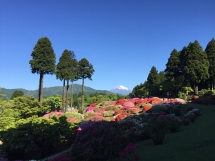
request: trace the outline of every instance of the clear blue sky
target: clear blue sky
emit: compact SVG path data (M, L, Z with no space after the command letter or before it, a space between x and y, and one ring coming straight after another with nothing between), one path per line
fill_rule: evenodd
M95 72L92 77L93 81L86 80L84 85L101 90L110 90L118 85L122 85L132 90L137 84L143 83L146 79L152 66L156 67L158 71L164 70L171 52L174 48L180 50L191 42L198 40L204 49L209 41L215 37L215 0L129 0L0 0L0 69L1 73L0 82L0 87L11 89L16 88L23 88L31 90L38 89L39 81L39 75L31 73L29 62L31 58L31 53L39 38L46 36L51 40L56 56L56 64L64 50L67 49L74 51L78 60L85 58L93 65ZM62 82L56 79L55 75L45 75L44 80L44 87L61 86ZM77 81L76 84L81 84L81 81Z

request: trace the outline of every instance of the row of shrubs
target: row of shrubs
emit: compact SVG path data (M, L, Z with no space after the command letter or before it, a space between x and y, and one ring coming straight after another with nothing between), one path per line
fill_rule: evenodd
M181 113L181 103L173 103L169 104L161 104L153 105L153 107L145 113L130 114L118 120L110 121L112 120L106 121L97 119L89 121L83 121L83 115L76 112L68 112L64 114L60 112L50 112L48 117L33 117L17 121L14 126L0 132L1 139L4 143L4 147L8 155L10 160L19 159L41 159L48 155L50 155L62 150L60 147L68 147L72 145L71 152L67 157L72 158L75 160L84 160L84 158L88 158L90 160L107 160L113 157L118 157L120 153L130 142L147 139L153 139L154 144L161 144L164 138L165 132L177 132L182 124L184 124L185 119L181 119L178 117ZM108 111L104 112L103 114L107 116L112 115L111 111L109 110L111 114L107 115ZM122 110L121 111L126 112L126 110ZM75 118L76 120L72 119L70 118ZM186 120L188 119L186 115Z

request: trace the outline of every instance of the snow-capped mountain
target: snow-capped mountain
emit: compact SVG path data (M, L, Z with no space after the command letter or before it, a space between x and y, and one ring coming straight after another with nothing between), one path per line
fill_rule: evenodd
M117 86L111 90L110 91L117 94L127 95L128 94L132 91L127 88L121 85L120 85L118 86Z

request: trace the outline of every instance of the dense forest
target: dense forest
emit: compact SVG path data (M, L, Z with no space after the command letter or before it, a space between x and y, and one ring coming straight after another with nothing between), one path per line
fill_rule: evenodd
M188 94L193 94L198 95L204 93L204 91L209 90L213 91L214 87L215 73L215 40L214 38L209 42L204 50L197 40L188 44L188 46L184 46L182 50L180 51L173 49L168 60L167 59L166 68L162 71L158 71L155 66L152 67L145 82L135 86L130 94L129 93L130 97L139 97L148 95L166 97L179 97L186 98Z

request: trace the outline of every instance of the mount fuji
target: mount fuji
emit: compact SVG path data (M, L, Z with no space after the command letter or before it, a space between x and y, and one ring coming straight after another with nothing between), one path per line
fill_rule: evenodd
M130 93L132 91L127 88L121 85L120 85L118 86L117 86L111 90L109 91L114 93L117 94L126 95Z

